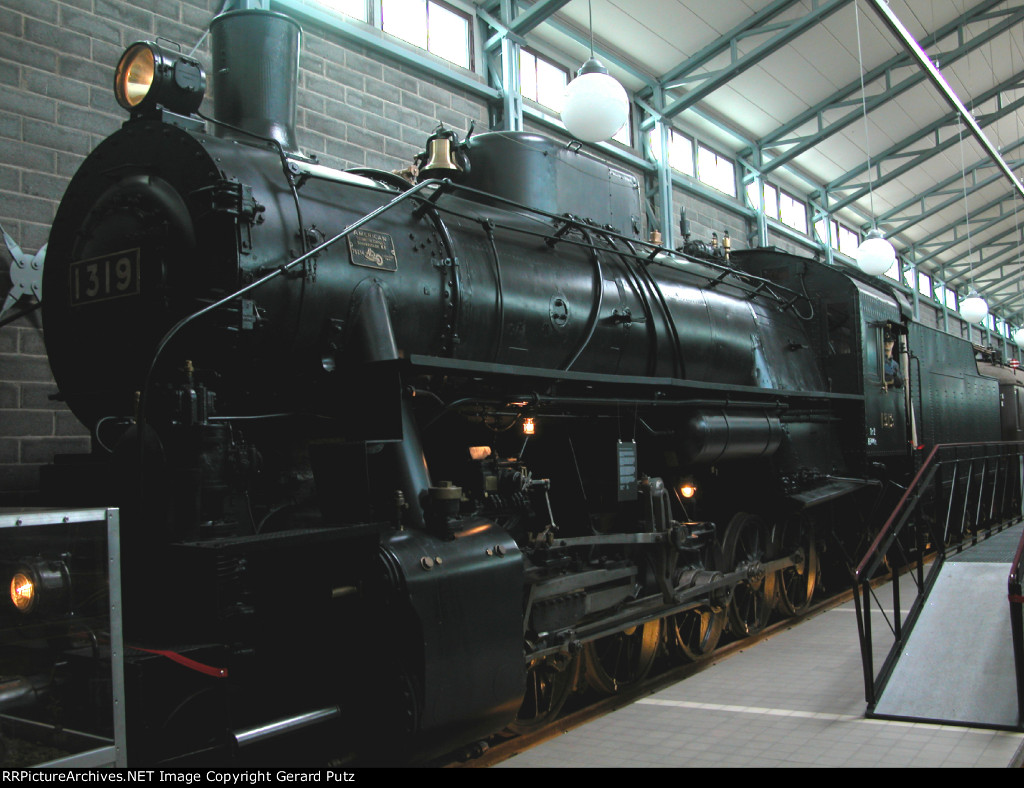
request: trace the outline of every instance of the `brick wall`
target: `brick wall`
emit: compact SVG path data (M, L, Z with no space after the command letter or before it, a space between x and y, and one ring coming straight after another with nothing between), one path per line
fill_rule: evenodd
M134 41L165 37L179 42L187 53L198 41L223 0L148 0L146 4L116 0L4 0L0 6L0 223L26 252L33 253L48 240L49 227L68 180L91 149L126 119L112 94L113 69L123 50ZM300 147L330 166L395 169L407 166L440 121L464 134L473 119L478 130L487 129L487 109L480 101L396 61L390 62L309 24L303 26L297 133ZM65 406L48 398L56 392L45 353L39 310L0 329L0 506L39 504L39 468L57 454L89 451L90 438ZM6 295L9 258L0 250L0 300ZM194 55L209 65L208 41Z
M729 235L732 249L743 249L748 247L747 237L749 230L746 217L738 211L734 212L718 205L701 199L693 194L674 188L673 193L673 204L675 215L672 222L677 246L682 244L683 240L679 231L679 218L681 209L685 208L690 231L691 239L697 241L711 242L713 233L717 234L720 244L726 231Z

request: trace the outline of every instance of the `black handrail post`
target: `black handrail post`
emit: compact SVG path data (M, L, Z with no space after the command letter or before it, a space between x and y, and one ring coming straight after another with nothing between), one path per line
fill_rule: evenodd
M854 598L857 614L860 638L862 647L862 661L865 690L865 698L869 708L873 710L875 703L873 657L871 630L869 581L866 579L860 582L860 589L854 588Z
M974 522L974 529L971 538L971 544L974 545L978 543L978 533L982 526L982 511L983 501L985 494L985 487L987 480L987 476L988 458L984 455L981 459L982 465L980 480L978 487L977 501L975 509Z
M920 520L915 520L915 536L917 551L917 558L916 575L917 579L916 584L919 591L924 588L924 558L926 547L925 537L922 536L922 528L920 524Z
M893 604L894 628L894 637L897 643L902 642L902 615L900 601L900 574L894 571L892 574Z
M951 469L950 488L949 496L945 512L946 516L942 535L941 544L944 545L949 541L950 534L949 533L957 483L957 478L959 466L959 459L955 458ZM945 463L939 462L940 466Z
M1008 446L1004 454L1002 463L1003 475L1001 487L1002 492L999 510L1001 519L1005 518L1007 506L1007 495L1010 465L1010 451Z
M963 504L960 518L959 535L957 542L957 554L963 549L964 534L967 526L967 516L969 509L969 500L971 492L974 473L974 459L972 455L967 473Z

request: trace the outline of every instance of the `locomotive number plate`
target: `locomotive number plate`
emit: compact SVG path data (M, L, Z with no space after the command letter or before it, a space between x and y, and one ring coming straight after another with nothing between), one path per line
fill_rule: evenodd
M75 306L117 298L138 295L140 286L140 249L136 248L72 263L69 268L70 305Z
M397 257L393 240L391 236L385 233L365 230L356 230L347 237L351 264L380 270L397 271Z

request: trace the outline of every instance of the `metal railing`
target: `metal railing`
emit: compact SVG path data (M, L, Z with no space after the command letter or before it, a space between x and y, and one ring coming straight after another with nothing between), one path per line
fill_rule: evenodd
M1024 519L1021 496L1024 489L1024 442L937 444L927 457L854 572L854 591L868 711L872 714L946 557L957 553ZM872 603L892 635L892 644L876 673L875 662ZM875 593L874 581L891 575L892 613L885 610ZM905 616L902 611L901 586L909 578L914 596ZM1022 650L1015 652L1019 688L1022 684ZM1022 546L1015 561L1013 579L1021 560ZM1020 601L1016 611L1020 625ZM1015 632L1015 649L1020 638Z

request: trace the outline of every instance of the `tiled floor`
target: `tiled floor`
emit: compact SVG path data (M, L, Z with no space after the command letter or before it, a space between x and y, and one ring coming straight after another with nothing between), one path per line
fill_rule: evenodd
M848 602L720 661L697 675L501 763L499 767L904 767L1008 767L1024 742L1020 733L956 726L866 719L862 670L853 602ZM887 599L880 589L878 599Z

